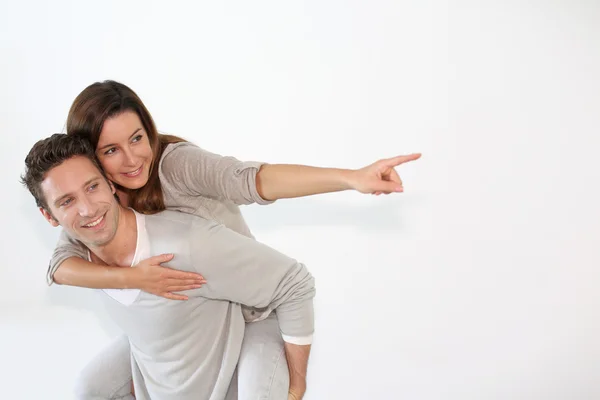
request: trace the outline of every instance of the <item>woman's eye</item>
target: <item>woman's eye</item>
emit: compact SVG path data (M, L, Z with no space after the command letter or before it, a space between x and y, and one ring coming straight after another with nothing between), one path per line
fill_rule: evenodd
M141 140L142 139L142 135L136 135L138 136L134 137L132 141L135 142L137 142Z
M108 155L113 154L116 150L115 148L111 148L109 149L103 154Z

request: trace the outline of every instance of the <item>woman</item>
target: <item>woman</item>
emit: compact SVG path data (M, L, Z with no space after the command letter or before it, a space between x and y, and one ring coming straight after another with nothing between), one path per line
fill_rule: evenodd
M274 165L252 162L241 162L231 157L223 157L206 151L178 137L159 134L150 114L138 96L128 86L112 81L93 83L77 96L69 112L66 133L87 137L96 150L96 154L108 178L115 184L120 202L142 213L155 213L169 208L215 220L244 235L252 237L237 205L250 203L269 204L275 200L352 189L365 193L379 194L403 191L402 182L393 167L418 158L420 154L381 160L360 170L327 169L296 165ZM205 282L202 276L163 267L159 264L171 260L171 255L156 256L143 261L134 268L102 267L86 261L84 248L63 232L54 254L48 273L49 282L93 288L142 290L174 300L186 300L184 295L175 293L198 287ZM241 394L246 392L255 395L260 391L278 398L272 383L287 386L287 366L283 360L283 344L274 315L262 315L259 310L244 309L244 313L248 326L238 369L238 386ZM78 394L83 398L120 398L130 392L131 380L128 341L121 337L86 367L78 383ZM304 382L289 381L290 393L296 393L300 399L305 391Z

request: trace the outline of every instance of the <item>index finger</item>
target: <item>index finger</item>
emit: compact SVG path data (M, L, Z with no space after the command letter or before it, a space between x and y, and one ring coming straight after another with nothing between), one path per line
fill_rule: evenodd
M388 165L392 166L396 166L401 164L419 159L421 157L421 153L414 153L407 155L403 155L394 157L387 160Z
M160 264L164 262L167 262L174 258L174 255L171 253L163 253L165 254L161 254L150 257L142 261L147 261L151 263L152 264Z
M170 269L170 273L168 273L168 277L171 279L186 280L186 279L193 280L203 280L204 278L201 274L193 272L183 271L178 270L166 267L162 267L165 268Z

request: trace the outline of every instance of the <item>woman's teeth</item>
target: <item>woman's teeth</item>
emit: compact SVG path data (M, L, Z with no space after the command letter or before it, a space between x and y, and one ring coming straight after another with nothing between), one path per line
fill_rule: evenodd
M127 176L137 176L141 171L141 167L136 170L132 172L126 173L124 174Z

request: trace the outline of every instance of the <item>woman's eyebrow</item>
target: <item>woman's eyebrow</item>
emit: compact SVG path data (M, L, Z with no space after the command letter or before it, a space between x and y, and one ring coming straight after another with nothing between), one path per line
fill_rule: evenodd
M98 150L102 150L109 147L115 146L117 144L108 144L98 148ZM138 128L130 135L129 139L130 139L139 132L139 131L143 129L141 128L142 127Z

